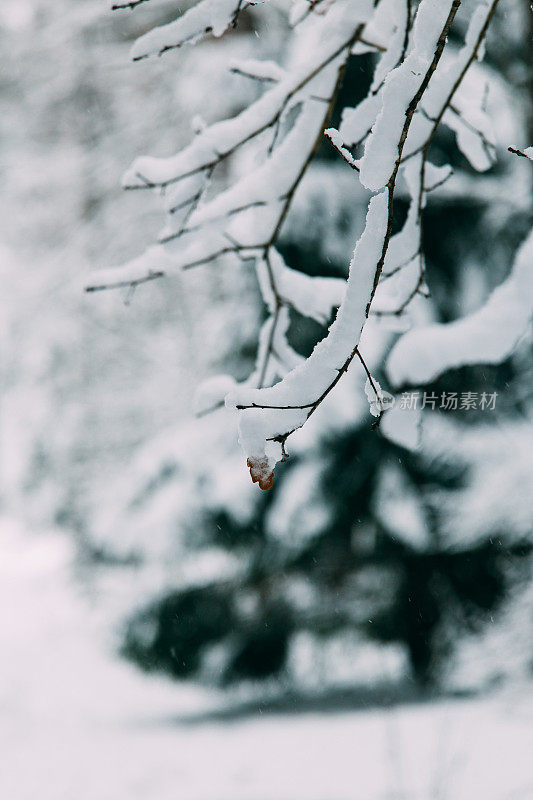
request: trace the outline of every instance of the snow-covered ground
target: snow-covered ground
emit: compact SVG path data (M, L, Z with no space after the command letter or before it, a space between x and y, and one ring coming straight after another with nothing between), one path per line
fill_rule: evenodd
M488 699L453 701L326 714L275 714L241 717L230 721L205 713L216 700L205 693L143 676L104 652L94 618L71 578L72 550L68 540L58 534L29 535L13 522L0 519L0 797L9 800L259 800L530 800L533 796L533 696L527 687L508 689Z

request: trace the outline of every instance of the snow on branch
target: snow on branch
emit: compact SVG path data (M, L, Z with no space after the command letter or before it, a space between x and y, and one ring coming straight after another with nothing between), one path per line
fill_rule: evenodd
M371 412L381 419L385 394L370 373L358 346L368 317L402 317L416 296L426 295L424 257L422 247L423 213L428 194L450 177L451 167L437 167L428 162L430 149L441 122L455 131L458 146L477 170L488 170L495 158L494 139L482 100L471 101L463 82L472 64L482 57L484 39L499 0L477 2L460 49L448 43L448 36L462 0L422 0L417 4L387 0L295 0L291 16L294 29L291 49L284 65L250 59L230 64L234 73L256 81L264 93L233 118L200 127L191 143L171 158L138 158L124 176L124 188L160 191L167 222L157 245L127 265L93 273L87 287L88 291L139 284L229 256L253 263L268 316L260 332L255 370L243 385L221 376L198 393L197 409L202 414L225 403L239 414L240 438L253 480L265 489L272 485L274 465L287 457L286 441L317 410L356 359L365 373ZM355 248L347 280L312 278L287 266L275 245L289 207L324 132L372 195L369 204L365 228ZM174 22L149 32L135 43L132 56L137 60L194 42L207 33L222 35L251 0L201 0ZM388 363L393 382L408 380L415 363L428 374L436 363L449 362L458 338L474 324L462 321L450 338L439 329L432 334L414 331L400 339ZM349 57L370 50L378 55L369 95L355 108L344 109L339 131L327 127ZM516 287L531 283L531 271L524 265L531 247L524 245L510 279L496 293L473 327L496 324L505 303L517 322L513 332L524 328L527 302ZM326 325L335 309L339 311L328 332L307 360L295 353L286 339L291 308ZM218 166L236 157L244 145L255 147L254 166L248 173L226 184L212 182ZM407 187L410 203L404 227L392 236L394 203L400 176ZM516 338L511 332L503 344L461 350L465 358L487 357L487 352L507 351ZM426 348L430 340L440 344L434 360L408 355ZM356 158L356 147L365 148L361 158ZM529 159L529 151L511 151Z
M173 157L162 159L144 157L136 160L124 177L124 187L140 189L166 186L196 173L215 167L220 161L233 153L236 149L278 123L285 112L299 100L316 97L320 99L314 79L318 76L345 51L344 64L349 47L357 37L357 28L364 19L368 4L364 2L350 7L343 4L333 8L318 27L322 35L307 36L311 49L292 68L286 77L236 117L215 124L202 131L189 146Z
M236 24L239 15L247 6L259 4L268 0L221 0L202 0L171 23L155 28L137 40L132 49L131 54L134 61L141 60L155 55L160 56L170 50L179 48L188 43L194 43L206 35L211 34L216 37L220 36L231 26Z
M473 314L452 323L417 328L404 335L393 349L388 359L387 368L388 376L394 386L427 384L447 370L469 365L482 364L498 364L511 355L533 319L533 232L531 232L518 251L512 270L508 278L493 291L486 304Z
M393 103L385 104L370 137L380 143L380 151L372 144L368 145L360 168L366 172L366 185L383 189L370 202L364 231L356 247L350 269L346 297L326 338L318 344L308 360L272 387L258 390L246 387L230 393L226 403L240 411L240 437L253 478L264 488L270 486L274 465L286 456L285 444L289 436L304 424L326 398L359 353L358 347L363 327L368 317L391 239L394 194L404 146L416 109L439 63L451 25L459 6L458 0L445 3L447 13L442 15L442 4L434 0L422 0L414 25L414 42L409 57L411 66L425 64L425 71L414 81L409 80L401 92L398 84ZM393 78L401 66L391 73ZM384 177L387 167L391 173ZM430 47L434 57L429 58Z
M533 162L533 147L529 147L524 150L523 151L515 147L508 147L508 151L514 154L527 159Z
M429 151L440 124L452 108L467 73L472 64L479 56L490 21L495 11L498 0L492 0L491 4L478 7L472 17L467 32L464 45L455 58L451 59L442 71L435 73L415 114L407 136L405 148L407 152L403 159L404 171L411 202L406 222L402 231L393 238L384 266L382 282L379 286L373 305L373 314L401 316L418 294L425 294L425 264L422 246L423 228L423 215L427 194L443 184L451 175L451 168L447 166L437 168L428 161ZM483 170L492 165L493 149L484 151L488 163L478 155L474 140L474 154L466 145L462 146L458 134L458 145L477 169Z
M254 250L264 253L275 240L296 187L304 173L324 128L350 48L363 29L365 18L373 12L370 0L337 3L325 16L311 20L297 39L296 56L286 77L236 117L207 127L179 154L168 159L139 158L125 175L124 184L127 188L166 188L163 200L167 214L167 226L161 238L168 256L165 268L156 270L166 275L173 270L192 267L209 261L229 252L244 254ZM268 131L272 131L272 142L262 163L247 177L206 203L200 203L214 168L243 145ZM140 281L142 260L136 259L125 266L105 270L105 275L96 275L87 288L122 286L130 280ZM284 138L279 131L290 108L300 109L293 127ZM148 251L146 279L153 276L152 253ZM200 233L209 226L209 237Z
M365 146L365 150L360 166L360 178L363 185L373 191L379 191L387 184L397 162L400 145L402 151L410 125L406 126L406 116L409 112L412 117L436 69L445 46L447 33L460 4L460 0L455 0L451 3L440 0L425 0L420 5L415 20L413 34L414 44L404 61L389 73L385 80L381 100L381 108Z
M140 5L146 2L149 2L149 0L130 0L126 2L115 3L111 7L113 11L118 10L122 10L127 9L131 10Z

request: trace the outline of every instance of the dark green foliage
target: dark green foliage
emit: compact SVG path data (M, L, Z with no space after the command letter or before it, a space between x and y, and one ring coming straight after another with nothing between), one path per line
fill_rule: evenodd
M285 663L289 638L293 626L290 609L275 601L264 607L258 603L252 614L238 611L241 587L206 586L200 589L189 589L166 596L154 602L140 613L133 615L126 628L122 653L146 671L161 670L181 679L198 671L201 665L201 658L207 647L225 639L230 643L231 655L226 666L214 679L224 683L244 678L262 679L280 671Z
M449 652L449 643L440 635L444 624L470 630L478 629L504 598L506 585L503 563L497 548L492 545L484 545L478 548L458 553L419 554L407 551L395 559L396 565L400 565L400 581L394 604L385 612L374 617L367 630L368 635L382 641L402 641L406 645L414 673L423 684L432 678L435 667Z
M127 626L123 648L123 654L137 663L145 670L163 670L177 677L185 677L195 672L199 667L201 650L208 644L218 641L232 630L233 620L228 595L215 586L176 592L153 603L138 615L134 616Z
M240 678L259 679L266 678L279 672L285 664L292 625L289 610L281 606L275 606L265 609L261 616L246 629L239 631L240 642L227 671L227 679L231 681Z
M415 675L423 685L432 679L451 647L442 632L450 628L476 631L505 597L506 584L504 566L508 553L491 541L457 553L437 548L438 532L435 527L435 549L417 552L373 521L370 499L374 492L378 468L387 458L399 459L422 496L427 486L457 487L465 479L462 470L438 467L424 471L413 455L403 453L364 426L328 444L331 457L323 478L324 499L335 509L329 525L296 553L289 554L282 545L268 540L264 532L265 506L270 505L272 495L261 505L254 525L241 529L225 515L214 516L205 533L210 542L251 555L250 566L241 581L176 592L156 602L129 621L123 652L147 670L161 669L179 678L200 673L203 656L211 644L222 643L226 652L224 667L209 679L222 684L242 679L263 679L280 673L285 665L291 634L305 629L324 636L355 626L377 641L404 643ZM317 607L303 614L281 599L282 586L299 577L309 579L317 590ZM373 590L356 590L363 577L384 575ZM359 617L351 608L354 601L365 608Z

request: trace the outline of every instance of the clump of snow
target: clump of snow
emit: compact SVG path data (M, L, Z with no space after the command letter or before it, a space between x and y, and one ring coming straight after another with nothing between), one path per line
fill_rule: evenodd
M395 386L427 383L447 370L465 365L499 363L511 354L530 323L533 312L533 233L530 233L519 249L510 275L491 295L484 306L469 316L451 323L417 328L404 335L394 347L387 361L388 377Z
M205 0L201 0L172 23L153 29L136 41L131 51L132 59L137 60L154 55L160 55L170 49L176 48L188 43L193 43L208 33L220 37L237 18L239 11L250 4L254 5L266 0L255 0L254 4L245 0Z
M438 41L453 4L452 0L423 0L418 8L413 31L413 45L405 61L388 74L382 91L382 107L365 146L365 152L360 164L360 178L364 186L373 191L378 191L386 185L393 171L398 154L398 144L405 124L407 109L422 85L434 56Z
M336 379L340 370L352 354L359 341L366 318L367 308L371 295L376 267L380 257L387 225L388 211L387 191L372 198L369 206L365 229L355 249L345 299L326 338L317 345L308 360L288 374L284 379L273 387L262 389L239 388L228 396L227 405L240 411L240 441L248 457L259 463L268 457L270 470L283 454L279 438L303 425L316 401Z

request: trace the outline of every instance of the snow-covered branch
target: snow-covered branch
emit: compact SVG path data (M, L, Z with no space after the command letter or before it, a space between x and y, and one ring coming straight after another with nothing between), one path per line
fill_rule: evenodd
M281 262L274 246L294 193L322 136L350 50L364 28L364 20L373 13L371 3L364 1L353 4L342 2L318 19L310 19L298 32L289 69L277 72L277 84L235 118L218 123L202 130L185 150L170 159L139 158L125 175L124 186L131 189L164 188L163 200L167 214L167 225L160 238L160 244L123 267L100 271L87 287L89 291L134 285L212 261L222 255L231 253L256 260L258 274L265 273L267 280L259 280L270 315L261 338L256 369L252 378L258 387L268 383L299 361L286 343L281 345L281 329L286 327L286 309L291 306L323 322L329 319L332 308L340 303L344 287L341 281L317 281L312 291L313 279L289 269ZM262 161L255 170L207 202L202 201L214 169L243 145L270 131L271 138ZM286 118L291 110L297 114L294 124L286 131ZM320 291L334 284L337 300L332 304L329 292ZM273 74L272 66L267 64L269 76ZM282 349L286 358L278 357Z
M415 116L406 141L405 175L411 200L411 206L404 229L394 238L384 270L383 280L373 305L373 313L399 316L404 312L417 294L422 293L425 283L425 268L422 242L423 234L423 215L427 194L442 185L451 175L451 167L447 166L438 168L428 162L430 149L441 122L445 122L451 112L457 123L456 127L449 125L456 131L458 145L474 167L480 171L488 169L494 161L494 146L489 139L491 133L483 134L466 121L452 102L460 93L461 85L469 69L480 53L489 25L499 0L492 0L491 4L479 6L473 15L465 39L465 44L456 57L441 71L435 75ZM472 135L465 139L464 128Z
M390 354L387 365L389 377L394 386L410 384L416 385L428 383L447 370L467 365L500 363L512 353L521 337L525 334L533 317L533 232L531 232L519 249L510 275L490 296L486 304L473 314L452 323L420 327L409 332L402 337Z
M295 0L292 10L293 42L285 65L248 59L230 64L233 73L255 81L264 93L234 117L199 128L192 142L173 157L137 159L124 176L124 188L160 191L167 221L156 245L128 264L96 273L87 285L88 290L133 286L229 256L254 263L268 317L260 332L256 368L246 383L239 386L225 379L211 385L200 405L202 412L225 403L240 415L240 437L254 481L268 489L276 462L286 457L286 439L303 425L329 395L356 357L367 375L370 403L381 411L381 388L371 375L359 349L361 334L369 316L382 318L403 316L417 295L426 295L423 243L423 213L428 194L450 179L451 167L430 164L430 149L441 123L454 131L458 146L477 170L489 170L496 156L494 139L482 96L475 101L463 90L465 75L482 56L485 37L499 0L478 2L470 18L463 45L459 50L447 40L462 0L422 0L418 5L394 0ZM277 248L278 237L293 198L329 122L349 57L370 51L376 54L376 66L369 94L357 107L344 109L339 130L327 129L331 142L371 194L365 228L355 248L347 284L339 279L311 278L287 266ZM209 34L221 36L251 2L232 0L202 0L170 24L151 31L136 41L132 53L134 60L164 53ZM337 318L306 361L286 342L290 308L325 325L338 307ZM249 172L223 184L218 175L221 164L231 176L233 161L245 146L254 148L254 166ZM403 228L393 235L394 203L400 181L406 185L411 204ZM403 372L401 352L421 341L415 331L400 340L388 364L395 381Z
M512 147L508 147L509 152L519 156L527 159L533 162L533 147L529 147L524 150L519 149L511 146Z
M157 27L138 39L133 46L132 55L133 60L138 61L155 55L159 57L170 50L179 48L188 43L194 43L206 35L211 34L217 37L221 36L229 27L235 25L240 14L247 6L259 4L267 0L220 0L202 0L179 17L173 22L163 26Z
M146 2L149 2L149 0L129 0L129 2L122 2L116 3L112 5L112 10L123 10L127 9L131 10L140 5Z
M391 240L395 190L404 148L415 113L440 62L450 28L460 4L459 0L446 3L424 0L421 4L414 22L412 46L406 58L388 76L384 84L382 107L366 143L364 155L359 165L361 182L368 188L380 192L371 199L364 231L356 247L350 269L346 297L326 338L318 344L308 360L290 373L273 387L262 389L240 388L228 395L227 404L240 411L240 437L253 478L264 488L271 484L274 464L285 457L285 444L288 437L304 424L335 387L356 356L363 327L368 317Z

